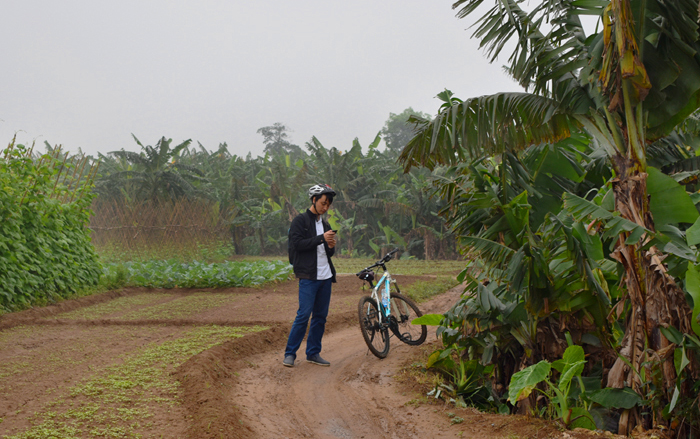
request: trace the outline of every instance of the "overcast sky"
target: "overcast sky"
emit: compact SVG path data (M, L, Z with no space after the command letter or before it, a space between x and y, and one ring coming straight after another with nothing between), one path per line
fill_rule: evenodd
M279 122L291 129L291 141L302 146L314 135L327 147L349 149L355 136L367 147L391 113L399 113L408 107L433 115L440 105L435 95L447 87L461 99L504 91L520 91L519 87L502 73L501 63L489 64L467 28L471 23L456 18L450 0L325 0L211 1L147 0L110 2L95 0L5 0L1 8L4 23L0 27L0 144L7 145L15 133L20 143L59 144L74 152L103 153L120 149L139 150L130 133L151 146L163 135L177 143L189 138L211 150L226 141L232 154L261 156L264 148L258 128Z

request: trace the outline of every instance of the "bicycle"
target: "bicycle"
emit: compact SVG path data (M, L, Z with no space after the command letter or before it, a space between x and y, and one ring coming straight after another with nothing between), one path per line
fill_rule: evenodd
M360 299L358 306L359 323L363 337L370 351L379 358L385 358L388 354L390 346L389 340L390 336L389 331L401 341L409 345L421 345L427 337L427 329L425 325L415 325L410 322L414 319L423 315L413 301L407 297L400 294L399 287L386 267L386 263L390 261L398 250L397 248L386 254L381 260L355 274L361 279L369 283L371 290L371 294ZM377 267L382 268L383 275L375 286L373 282L375 277L373 269ZM381 302L380 299L380 287L381 289Z

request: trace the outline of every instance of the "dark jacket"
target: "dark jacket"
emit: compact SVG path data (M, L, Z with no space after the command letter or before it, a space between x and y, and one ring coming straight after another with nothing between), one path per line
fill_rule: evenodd
M317 216L308 209L304 212L293 219L290 228L290 240L295 249L296 253L293 265L294 273L297 278L316 280L317 276L317 245L323 244L328 257L328 261L332 274L332 282L336 282L336 272L333 264L331 258L334 254L336 248L330 248L326 243L323 235L317 235L315 223ZM332 228L327 221L322 220L324 233Z

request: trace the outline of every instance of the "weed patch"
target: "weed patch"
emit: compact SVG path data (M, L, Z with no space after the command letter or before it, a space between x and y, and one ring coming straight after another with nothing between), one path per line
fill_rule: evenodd
M169 294L141 294L136 296L122 297L103 303L75 310L57 315L56 318L63 319L95 319L122 312L140 306L147 306L173 296Z
M405 287L401 287L401 293L408 296L418 302L421 302L437 295L442 294L460 283L452 276L437 276L436 278L427 281L421 280L415 282Z
M428 261L415 259L403 260L391 260L388 266L392 274L397 275L414 275L418 276L425 275L444 275L455 276L465 268L466 262L462 260L442 260ZM377 260L365 258L336 258L332 261L338 273L356 273L364 268L373 264Z
M155 319L170 319L185 318L207 310L225 305L241 297L240 296L227 294L206 293L197 293L178 299L129 313L120 318L124 320Z

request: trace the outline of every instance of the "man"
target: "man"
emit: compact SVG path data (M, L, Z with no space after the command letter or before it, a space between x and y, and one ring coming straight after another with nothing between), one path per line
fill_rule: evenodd
M288 338L283 365L289 367L293 367L299 347L305 334L310 316L311 322L306 347L306 358L308 362L323 366L330 366L330 363L320 356L321 340L323 335L331 297L331 284L336 282L336 273L331 258L334 254L336 242L335 233L327 222L322 219L322 215L328 211L336 194L330 186L323 184L311 186L308 193L312 206L292 221L289 233L290 244L294 249L293 270L299 281L299 307Z

